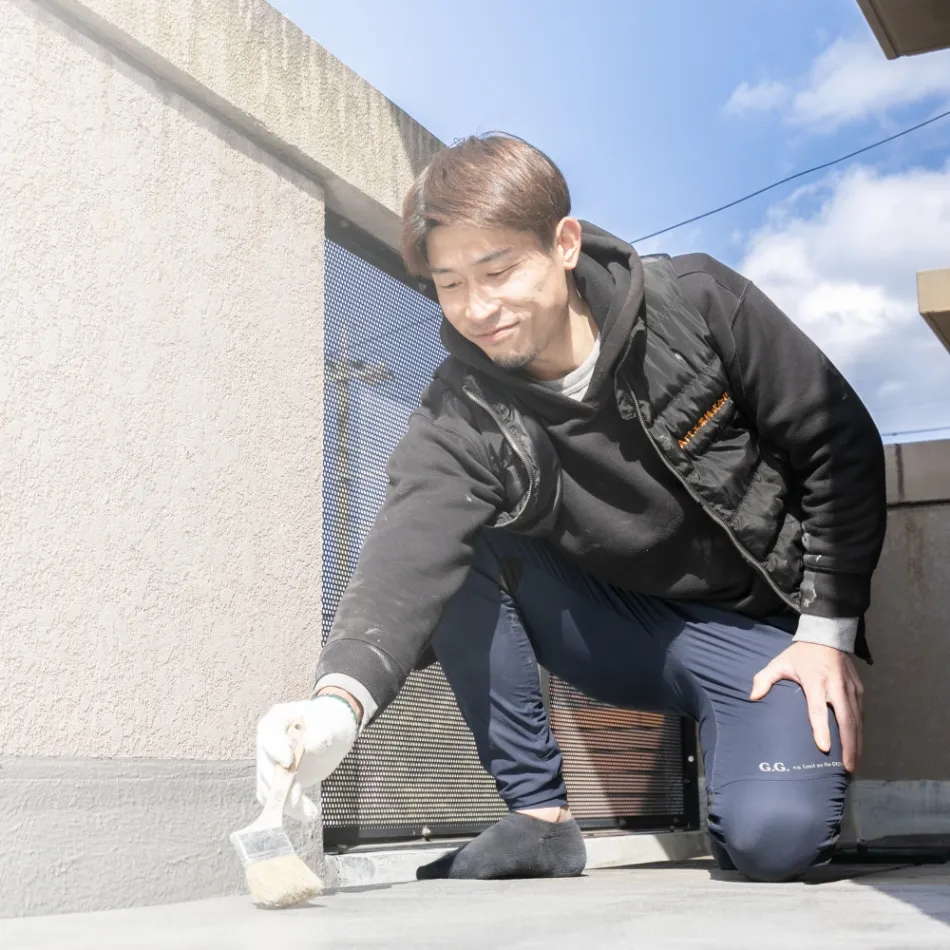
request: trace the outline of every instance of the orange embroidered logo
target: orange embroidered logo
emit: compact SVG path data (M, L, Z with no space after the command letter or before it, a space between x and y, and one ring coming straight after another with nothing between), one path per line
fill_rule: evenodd
M680 448L685 448L689 443L700 431L707 424L712 420L715 416L726 404L730 395L726 392L715 403L698 421L689 431L684 437L678 440L678 444Z

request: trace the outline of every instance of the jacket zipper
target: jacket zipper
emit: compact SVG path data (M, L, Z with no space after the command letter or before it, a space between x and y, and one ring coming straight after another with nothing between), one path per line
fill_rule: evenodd
M523 465L528 479L528 488L525 502L521 509L526 511L536 490L536 480L532 474L532 468L526 455L519 447L495 412L486 401L463 385L462 392L467 398L485 411L492 419Z
M672 464L660 449L644 421L638 400L634 396L633 400L638 420L649 442L659 456L662 462L680 483L691 497L701 506L705 513L723 529L731 542L742 558L760 574L779 598L800 615L801 610L797 604L780 589L768 573L744 548L735 538L731 530L722 518L713 512L680 475Z

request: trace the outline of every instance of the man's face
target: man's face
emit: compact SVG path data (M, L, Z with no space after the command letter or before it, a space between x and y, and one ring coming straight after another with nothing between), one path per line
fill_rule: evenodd
M489 230L465 225L437 226L427 237L427 254L438 297L447 321L464 337L477 345L498 365L507 369L528 368L551 344L569 332L568 272L577 260L572 243L561 236L566 221L572 234L573 219L566 219L560 224L553 248L544 248L533 233L515 230ZM580 234L577 224L577 246Z

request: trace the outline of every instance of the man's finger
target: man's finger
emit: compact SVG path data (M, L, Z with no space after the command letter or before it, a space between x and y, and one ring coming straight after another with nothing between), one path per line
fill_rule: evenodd
M829 696L829 704L833 710L837 721L842 747L843 763L847 771L852 772L856 766L858 754L858 720L855 714L855 710L844 686L840 685L832 690Z
M290 768L293 763L293 753L287 733L287 724L278 717L271 715L263 719L259 725L258 732L258 741L261 748L271 759L286 768Z
M854 680L855 692L854 696L855 704L858 745L857 748L857 760L855 764L855 769L857 769L863 757L863 726L864 704L864 688L859 678L856 675Z
M801 684L807 705L809 718L813 733L814 740L820 751L826 753L830 752L831 742L830 731L828 723L828 702L824 686L813 683L809 685Z
M761 700L769 691L774 681L770 679L767 670L764 670L755 675L752 682L752 686L749 699L753 701Z
M861 722L863 716L863 698L858 684L850 681L845 684L846 693L856 719Z
M773 661L753 677L752 687L749 699L753 701L758 701L767 695L773 685L783 679L789 679L798 683L797 678L790 669Z
M863 722L860 695L852 688L846 687L844 693L850 711L851 723L851 728L854 738L853 758L849 759L845 756L845 765L848 771L854 772L860 764L863 753Z
M864 700L864 689L863 685L859 679L855 678L853 682L858 713L863 722Z

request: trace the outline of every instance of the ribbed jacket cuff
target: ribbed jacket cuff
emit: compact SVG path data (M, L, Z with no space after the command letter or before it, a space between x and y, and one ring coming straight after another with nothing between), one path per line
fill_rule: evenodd
M830 618L807 614L803 614L800 618L794 640L824 645L848 653L854 652L858 626L858 618Z
M398 693L408 675L400 670L393 659L365 640L354 637L339 637L328 641L321 654L317 666L314 691L321 685L332 685L326 681L329 676L344 676L362 686L367 695L362 698L354 693L354 697L364 704L363 728L377 715L385 709Z

